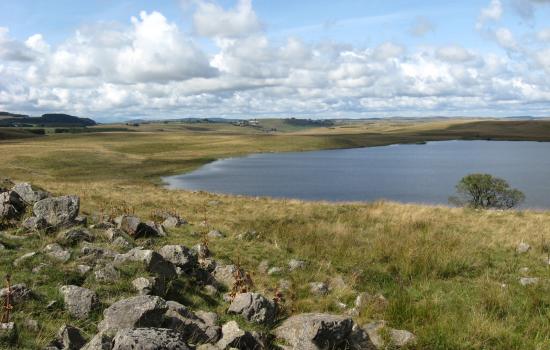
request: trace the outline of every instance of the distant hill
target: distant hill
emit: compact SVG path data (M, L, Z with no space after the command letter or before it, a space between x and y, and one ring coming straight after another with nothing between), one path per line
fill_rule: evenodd
M96 125L95 121L89 118L83 118L66 114L44 114L40 117L31 117L27 115L15 114L7 112L0 112L0 126L7 127L30 127L34 126L49 127L83 127Z

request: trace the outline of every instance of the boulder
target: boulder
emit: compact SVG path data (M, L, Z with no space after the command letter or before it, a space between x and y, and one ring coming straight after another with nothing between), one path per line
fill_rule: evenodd
M118 255L115 251L85 242L83 242L80 252L82 254L81 259L88 260L94 263L98 260L105 259L113 259Z
M276 307L274 302L257 293L243 293L237 295L232 302L228 310L228 313L239 314L248 321L266 325L272 324L275 320L276 316Z
M78 350L82 348L86 343L85 339L78 328L68 325L63 325L59 330L57 334L56 339L49 346L59 349L68 350Z
M165 229L168 228L174 228L187 224L187 221L179 217L174 215L169 214L165 216L164 217L164 222L163 220L162 225Z
M82 349L83 350L111 350L112 348L112 336L107 335L102 333L99 333L94 336Z
M68 251L62 248L59 244L55 243L52 243L45 246L42 251L44 254L54 259L62 262L66 262L70 259L71 255L72 254Z
M91 266L82 264L78 264L80 265L77 265L77 270L81 275L85 275L87 273L92 269Z
M133 246L129 241L124 238L120 236L116 238L115 238L112 243L114 247L115 246L124 249L129 249L133 247Z
M94 236L90 232L90 231L85 228L74 228L58 234L58 239L62 244L67 245L75 245L84 241L88 242L92 242L94 240Z
M351 318L329 314L315 313L307 313L293 316L284 321L274 332L277 338L283 341L294 349L314 350L321 349L325 350L334 349L375 349L373 344L368 340L368 336L360 329L355 326Z
M120 278L120 272L110 263L107 263L96 266L94 269L94 274L96 281L101 282L115 282L119 280Z
M103 311L104 319L97 325L100 332L110 331L114 332L120 329L142 327L159 327L164 319L164 315L168 308L166 301L160 297L154 296L143 295L117 301Z
M27 288L25 284L22 283L11 286L11 304L16 305L32 297L33 295L32 291L28 288ZM8 294L8 288L0 289L0 300L4 301Z
M112 341L112 350L186 350L190 349L187 345L181 333L169 329L157 328L135 328L133 329L122 329L117 332Z
M229 265L217 265L213 270L212 274L215 280L220 284L224 285L229 288L233 286L235 282L235 275L237 271L237 266L231 264Z
M166 260L170 262L176 266L181 268L185 270L194 268L197 264L197 253L193 250L186 247L182 245L165 245L158 250L159 254Z
M120 223L118 226L122 231L131 236L136 238L158 236L159 232L150 226L145 223L141 222L140 218L133 216L125 215L120 218Z
M45 198L49 197L49 193L40 190L36 190L28 183L17 183L12 189L12 191L17 193L25 203L29 204L33 204Z
M361 328L368 334L369 338L377 349L396 348L401 348L411 346L416 342L416 338L414 334L405 330L399 330L387 327L385 321L378 321L367 324Z
M124 254L120 254L115 257L114 262L116 264L123 264L128 261L141 262L145 265L145 269L149 272L154 273L161 277L171 279L177 277L175 266L171 262L164 259L162 255L151 250L146 250L138 247L131 250Z
M55 197L42 199L34 204L33 211L35 216L40 219L44 219L48 227L56 228L73 226L75 223L74 219L78 216L80 205L80 199L76 196L63 196L61 197Z
M222 338L215 344L218 348L223 350L232 348L241 349L251 349L249 350L258 349L263 349L265 348L262 343L257 340L252 333L241 329L235 321L230 321L222 326Z
M156 277L138 277L131 282L133 286L140 295L157 295L162 296L165 292L165 285L161 279Z
M115 240L116 238L125 236L125 233L120 229L112 227L109 228L108 228L104 231L103 235L107 240L111 242Z
M15 191L9 191L0 193L0 219L11 220L16 219L24 213L25 208L25 204L21 198Z
M39 218L32 216L34 217L29 217L25 219L22 221L21 226L26 229L32 231L36 231L41 230L47 228L48 224L44 218Z
M168 309L165 315L164 327L175 330L181 333L186 342L193 343L214 343L220 338L220 328L217 324L217 315L205 312L199 312L196 314L189 310L183 305L174 301L167 301Z
M80 319L86 319L89 315L91 311L99 305L99 301L97 295L94 291L81 287L73 285L67 285L60 287L60 291L63 296L65 307L71 316Z

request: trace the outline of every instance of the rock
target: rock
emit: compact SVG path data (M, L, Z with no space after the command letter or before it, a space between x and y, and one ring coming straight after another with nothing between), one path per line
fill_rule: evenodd
M294 349L309 349L313 350L318 349L374 349L374 345L370 343L365 335L358 336L357 332L362 333L361 330L356 328L351 318L329 314L313 313L294 315L284 321L274 332L277 338L283 340Z
M173 301L167 301L168 309L165 316L164 327L175 330L181 333L185 341L192 343L212 343L217 341L220 336L220 327L216 325L217 320L216 316L212 316L211 313L201 313L202 317L200 317L189 310L181 304Z
M48 310L52 310L56 308L57 308L58 304L59 303L55 300L53 300L49 302L48 303L46 306L47 311Z
M75 225L75 219L78 215L80 206L80 199L76 196L63 196L59 197L45 198L35 203L33 209L34 215L38 218L44 219L49 227L54 228L67 227Z
M88 265L79 264L78 266L77 264L77 268L78 272L82 275L85 275L87 273L91 270L91 267Z
M207 235L208 238L214 238L212 239L219 238L223 238L224 236L220 231L216 230L211 230Z
M75 245L84 241L88 242L92 242L94 240L94 236L90 232L90 231L85 228L73 228L59 234L58 238L63 244L68 245Z
M124 232L120 229L112 227L109 228L108 228L104 231L103 235L107 240L111 242L115 240L116 238L125 236L124 235Z
M306 266L306 262L302 260L292 259L288 262L288 264L289 270L292 271L300 269L304 269Z
M32 332L38 332L40 329L39 323L36 320L32 319L26 319L24 323L25 328Z
M120 254L115 257L114 262L116 264L122 264L128 261L142 262L145 266L145 269L149 272L154 273L164 278L172 279L177 277L177 275L174 264L164 259L162 255L151 250L146 250L139 248L134 248L124 254Z
M11 304L16 305L34 296L32 292L29 288L27 288L25 284L22 283L11 286ZM8 288L0 289L0 300L4 301L8 294Z
M143 295L125 299L119 300L103 311L104 319L99 323L98 328L99 332L110 331L115 331L126 328L147 327L159 327L163 321L164 315L168 308L166 301L160 297L154 296Z
M373 306L378 309L384 309L388 306L388 302L386 298L381 294L372 295L366 292L363 292L358 295L355 300L355 308L359 311L366 306L369 305Z
M114 246L125 249L129 249L133 247L133 245L124 238L122 237L117 237L112 243Z
M521 243L520 242L516 248L516 252L519 254L523 254L526 253L530 250L531 246L529 244L522 242Z
M118 255L115 251L84 242L83 241L83 245L80 251L82 255L81 259L86 259L90 260L95 263L97 260L106 259L113 259Z
M197 253L193 250L186 247L182 245L165 245L158 250L159 254L166 260L170 262L176 266L186 270L196 267L197 263Z
M138 277L131 282L133 286L140 295L157 295L162 296L165 292L165 286L162 280L158 278L154 277Z
M0 250L5 250L6 248L1 242L0 245Z
M179 217L174 215L169 214L164 217L164 221L162 222L162 226L165 228L174 228L187 224L187 221Z
M45 219L43 218L31 217L24 219L21 225L22 227L28 230L35 231L41 230L46 228L48 225Z
M151 237L158 236L159 232L152 227L142 222L138 217L125 215L121 217L119 226L118 227L127 234L135 238L146 237Z
M68 251L63 249L60 245L56 243L46 245L43 249L42 252L48 256L54 259L62 262L66 262L70 259L71 255L72 254Z
M281 291L287 291L291 289L292 287L292 282L289 280L285 279L281 279L279 282L278 287Z
M528 274L530 269L527 267L523 267L519 269L520 274L524 275Z
M222 326L222 338L215 345L220 349L228 349L232 348L243 349L264 349L263 344L259 343L255 337L249 332L241 329L235 321L230 321Z
M25 203L29 204L33 204L39 201L48 197L50 194L44 191L38 190L33 189L29 183L17 183L12 189L12 191L17 193Z
M249 230L251 231L247 231L238 235L237 238L241 240L250 241L258 239L260 236L258 232L254 230Z
M323 282L311 282L310 284L309 282L310 292L313 294L318 296L325 295L329 293L329 288L327 283Z
M77 225L86 226L88 222L88 217L83 215L78 215L74 220L75 225Z
M103 333L99 333L92 338L82 349L83 350L111 350L112 348L112 337L104 334Z
M99 304L98 298L95 292L86 288L73 285L67 285L60 287L60 291L63 296L65 307L71 316L79 319L83 319L87 318L92 310L96 308Z
M215 296L218 292L217 288L215 286L208 284L203 287L204 293L210 296Z
M0 219L11 220L16 219L23 214L25 209L25 205L19 194L13 191L9 191L0 193Z
M267 272L268 275L276 275L280 274L284 272L284 269L280 267L271 267Z
M14 322L9 322L5 323L3 322L1 323L0 324L0 344L4 343L5 342L9 344L10 343L14 343L17 339L18 335L18 331L16 326Z
M234 265L217 265L214 270L212 274L216 281L217 282L228 287L232 287L235 282L235 275L237 271L237 267Z
M363 326L370 339L377 349L396 348L400 348L414 345L416 341L415 335L408 331L404 330L399 330L387 327L385 321L376 321ZM389 344L386 343L384 335L389 336Z
M94 270L94 274L96 281L101 282L115 282L119 280L120 278L120 273L113 265L113 264L108 263L106 264L97 266Z
M539 278L533 277L521 277L519 281L522 286L525 286L538 284L539 280Z
M25 254L24 254L14 260L13 265L17 267L26 261L34 257L37 253L35 252L30 252Z
M345 290L347 287L347 285L341 275L339 275L332 277L329 281L329 289L338 291Z
M152 221L147 221L149 222L144 223L148 226L153 230L157 232L157 234L156 235L164 237L166 234L162 225ZM152 236L154 236L153 234Z
M259 293L243 293L237 295L232 302L228 310L228 313L239 314L248 321L266 325L272 324L275 320L276 316L276 307L273 301L267 299Z
M58 331L56 339L49 345L56 348L66 350L78 350L82 348L86 343L85 339L78 328L68 325L63 325Z
M113 345L112 350L186 350L190 349L187 345L181 333L169 329L157 328L136 328L134 329L122 329L117 332L113 339L112 343Z
M37 273L41 273L45 268L49 266L49 265L44 263L40 263L32 269L31 272L36 274Z
M259 264L257 269L259 270L257 271L263 274L267 273L267 272L269 268L269 261L267 260L262 260Z
M204 243L200 243L196 245L191 249L194 250L197 254L198 260L207 258L211 255L210 254L208 247Z

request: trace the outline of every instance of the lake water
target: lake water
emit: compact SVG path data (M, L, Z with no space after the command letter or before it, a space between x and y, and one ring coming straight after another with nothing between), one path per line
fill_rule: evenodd
M493 141L445 141L416 145L396 145L380 147L304 152L256 154L243 157L219 160L208 164L195 171L186 174L164 178L169 188L176 188L243 195L294 198L309 200L352 201L369 201L384 199L405 202L447 204L449 196L454 194L455 185L465 175L477 172L489 173L505 179L513 186L524 192L527 198L524 207L535 208L550 208L550 143Z

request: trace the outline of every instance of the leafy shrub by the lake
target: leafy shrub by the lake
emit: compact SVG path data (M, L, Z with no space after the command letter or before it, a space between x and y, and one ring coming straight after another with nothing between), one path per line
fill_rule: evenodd
M462 178L456 187L457 195L450 198L449 201L454 204L461 206L469 206L475 208L487 209L491 208L498 209L511 209L521 204L525 199L525 195L517 189L511 188L506 180L487 174L471 174Z

